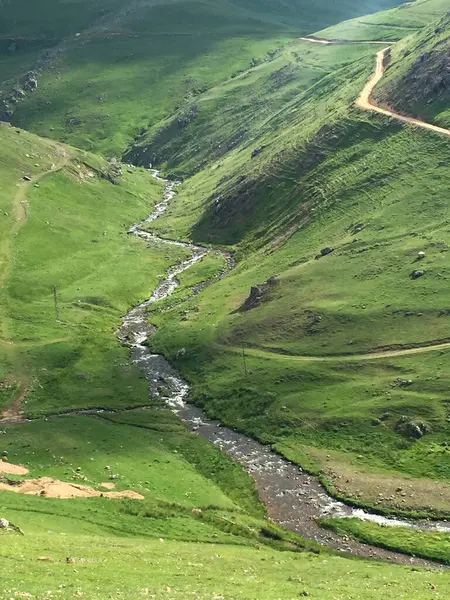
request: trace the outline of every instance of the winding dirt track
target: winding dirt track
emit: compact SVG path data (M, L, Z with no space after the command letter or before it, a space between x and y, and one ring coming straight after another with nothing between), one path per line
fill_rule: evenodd
M450 130L423 121L415 118L402 115L392 109L384 108L376 104L372 97L374 89L384 76L389 57L390 45L377 53L375 70L371 78L363 89L360 95L356 101L355 106L363 110L374 112L396 119L398 121L443 135L450 136ZM300 40L312 43L326 45L366 44L388 44L389 42L374 40L367 41L347 40L342 40L319 38L312 36L299 38Z
M261 358L283 360L295 362L355 362L379 359L392 358L412 355L435 351L440 351L450 349L450 342L445 342L428 345L419 346L412 348L408 348L388 350L362 354L346 354L322 356L284 354L267 349L249 348L245 348L245 353L250 356ZM227 346L217 345L218 348L232 352L242 354L242 348Z
M28 218L28 203L27 196L31 186L35 185L48 175L56 173L62 170L70 161L70 154L62 149L61 160L56 164L52 164L50 168L35 175L28 180L22 180L18 185L18 189L12 201L12 213L15 219L11 229L10 238L5 240L2 254L5 258L5 264L3 269L0 273L0 288L5 285L10 274L12 261L11 257L13 236L15 236L25 224ZM19 422L22 420L21 413L21 405L23 400L28 392L30 384L30 378L25 369L22 369L22 373L16 396L10 406L0 414L0 423L5 422ZM16 346L9 336L6 317L4 318L0 330L0 345Z
M372 94L375 87L383 77L385 72L385 67L389 54L390 46L377 53L376 58L376 65L374 74L364 88L356 102L356 106L361 109L370 111L390 117L407 124L434 132L442 135L450 136L450 130L410 117L402 115L392 110L378 106L372 98Z

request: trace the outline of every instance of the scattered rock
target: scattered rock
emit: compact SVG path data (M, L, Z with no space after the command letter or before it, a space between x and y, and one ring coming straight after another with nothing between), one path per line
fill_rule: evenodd
M401 434L411 438L420 439L425 435L431 432L429 426L423 422L414 422L408 419L408 417L403 416L398 420L396 427L396 431Z
M316 260L321 258L325 256L334 252L334 248L330 247L325 247L319 252L321 253L315 256Z
M254 158L261 154L261 153L265 148L267 146L263 145L253 150L251 157Z
M398 378L393 382L392 386L395 387L408 387L412 385L414 380L408 379L409 380Z
M355 235L359 233L365 228L365 224L363 223L359 223L353 227L353 234Z
M240 312L250 310L257 307L262 303L272 287L277 284L277 279L273 276L264 283L256 285L251 287L250 294L242 306L238 309Z
M421 251L419 251L417 256L417 260L421 260L425 258L425 252Z

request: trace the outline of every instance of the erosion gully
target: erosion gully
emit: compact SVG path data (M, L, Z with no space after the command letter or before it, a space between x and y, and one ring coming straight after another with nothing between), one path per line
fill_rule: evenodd
M177 276L202 259L210 250L192 244L163 239L143 229L165 213L175 193L176 183L162 179L157 170L152 170L152 175L165 184L164 198L148 218L132 227L128 232L148 241L185 247L191 251L191 257L170 269L166 277L155 290L150 298L130 311L124 318L123 324L118 331L118 337L130 345L133 361L144 372L149 384L149 392L152 397L159 396L162 384L168 391L166 401L168 406L187 426L190 430L205 438L242 465L255 481L260 497L266 508L271 519L286 528L329 547L364 557L378 558L404 564L429 566L436 564L429 561L361 543L321 528L317 523L317 519L324 516L353 517L378 523L385 526L404 526L424 530L450 531L450 522L404 521L388 518L349 506L332 498L316 477L310 476L299 467L277 454L268 446L262 444L253 439L224 426L219 422L208 418L200 408L188 403L189 386L162 355L154 354L144 343L153 334L148 319L152 304L171 295L179 284ZM229 255L225 253L230 270L233 265Z

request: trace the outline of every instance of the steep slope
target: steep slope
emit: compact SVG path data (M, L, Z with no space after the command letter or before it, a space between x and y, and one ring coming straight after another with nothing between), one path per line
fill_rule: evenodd
M128 171L124 168L116 186L107 180L119 167L100 158L57 143L42 139L15 128L1 126L0 165L3 183L0 196L1 224L1 292L0 301L1 323L2 386L0 394L2 408L10 406L11 396L27 396L22 407L29 413L109 403L144 404L147 390L136 371L123 367L127 351L118 347L112 331L125 309L143 299L158 281L158 273L183 256L183 249L168 250L156 247L150 252L126 235L127 226L146 215L161 192L161 185L145 171L136 169ZM130 400L130 385L136 388L137 399Z
M152 305L149 321L158 328L139 348L165 354L191 385L191 399L211 415L257 438L318 476L335 495L382 512L448 517L450 513L449 416L447 355L450 350L450 333L447 282L450 272L447 193L449 140L358 107L356 101L373 72L378 43L324 45L293 38L374 7L373 3L314 3L314 10L302 2L154 2L142 0L129 3L54 2L55 22L42 27L43 37L35 40L27 17L7 1L7 54L1 66L5 109L14 122L105 153L121 154L143 167L156 161L172 176L186 178L166 215L147 227L175 241L175 245L147 235L148 245L125 233L160 203L164 185L147 171L4 125L0 126L0 382L0 404L5 418L2 450L9 454L1 474L21 462L34 478L49 477L72 486L89 485L99 497L62 499L16 493L19 474L1 478L0 499L5 516L25 530L25 540L1 526L4 596L10 597L108 597L287 598L312 595L322 599L423 597L447 594L448 574L351 560L273 525L258 500L253 479L219 449L221 423L212 423L214 446L200 437L204 415L191 421L193 435L163 405L166 397L179 412L182 398L169 395L170 380L155 371L148 384L115 338L115 330L130 307L148 298L170 268L191 252L179 239L225 248L227 252L209 252L190 269L178 275L180 287L172 296ZM328 525L361 539L447 562L450 534L424 531L394 535L356 521L329 520ZM417 29L444 7L442 0L431 0L369 18L371 32L381 25L393 40L403 23ZM279 490L276 468L269 483L280 503L314 502L306 489ZM413 53L418 54L421 39L432 54L445 34L436 24L416 34ZM140 494L138 499L100 497L112 486ZM20 78L30 57L51 42L34 71ZM342 25L344 29L368 40L365 22ZM399 55L410 39L393 48L393 69L401 69ZM430 88L427 99L434 102L440 90Z
M319 37L328 39L351 40L388 40L397 41L423 28L429 23L442 17L450 8L447 0L416 0L388 10L341 22L336 25L322 30L315 34Z
M69 142L77 146L118 155L135 136L176 109L185 98L195 99L198 94L229 77L233 73L248 66L253 59L273 50L282 43L345 18L395 4L399 0L367 0L362 3L348 0L331 6L325 2L315 3L312 8L305 0L272 3L232 2L225 0L219 2L184 0L159 2L135 1L124 7L122 2L92 3L88 11L83 11L84 5L60 3L53 0L45 14L50 15L49 23L40 30L47 36L59 31L59 38L43 46L45 40L13 40L15 35L26 35L29 24L25 13L20 17L12 2L5 5L7 19L3 25L5 44L0 66L2 98L5 103L2 110L3 117L40 134ZM21 83L20 92L15 91L18 75ZM72 20L74 5L81 9ZM26 73L32 71L31 80L26 78Z
M380 103L391 105L400 112L413 115L448 128L450 124L450 115L449 111L450 97L450 16L446 16L444 19L427 27L424 31L407 38L395 48L386 72L386 76L381 85L376 88L375 97Z
M376 46L368 59L366 45L336 46L336 69L285 103L284 109L262 119L249 138L217 158L210 150L205 168L184 184L170 214L156 226L163 235L234 246L240 264L227 278L180 306L151 317L158 328L153 347L166 352L193 384L194 399L214 415L273 444L291 458L326 476L340 492L356 501L396 509L450 511L450 497L441 489L449 474L445 442L449 434L446 389L448 378L440 355L448 353L446 274L448 238L446 192L450 183L445 167L450 159L448 139L355 108L353 104L373 72ZM259 69L264 86L270 77L270 63L238 77L230 89L256 89ZM413 497L405 499L388 491L404 486L405 477L416 477ZM334 48L312 43L309 57L327 56ZM177 155L182 166L198 154L196 146ZM289 51L298 52L300 47L291 44ZM424 430L415 437L417 423ZM167 147L176 149L176 137ZM216 117L220 126L225 111ZM223 91L228 100L230 84ZM415 354L402 352L415 347Z

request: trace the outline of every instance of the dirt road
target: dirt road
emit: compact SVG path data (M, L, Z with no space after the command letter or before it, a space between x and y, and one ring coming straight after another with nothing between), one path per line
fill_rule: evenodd
M372 94L375 87L383 77L385 72L385 67L390 48L388 46L376 54L376 67L373 75L362 91L356 102L356 106L361 109L378 113L395 119L404 123L434 132L442 135L450 136L450 130L410 117L399 114L392 109L383 108L377 105L372 98Z
M450 130L422 121L422 120L400 114L393 109L377 105L372 96L374 89L384 76L390 49L389 45L376 54L376 64L375 71L371 78L365 86L354 105L363 110L375 112L395 119L398 121L443 135L450 136ZM385 45L390 43L386 41L373 40L369 41L346 40L342 40L319 38L312 35L307 37L301 37L300 40L312 43L326 45L365 44L381 44Z
M340 354L324 356L283 354L269 349L249 348L245 348L245 352L248 356L252 356L260 358L282 360L296 362L357 362L371 360L399 357L425 353L435 351L440 351L450 349L450 342L446 341L445 342L429 343L411 348L405 348L382 350L373 352L358 354ZM231 346L216 345L219 349L240 354L242 353L242 348Z
M340 40L336 39L330 39L320 38L313 36L309 36L305 37L298 38L303 41L325 45L336 45L359 44L381 44L385 45L386 43L385 41L373 40L350 40L344 39Z

